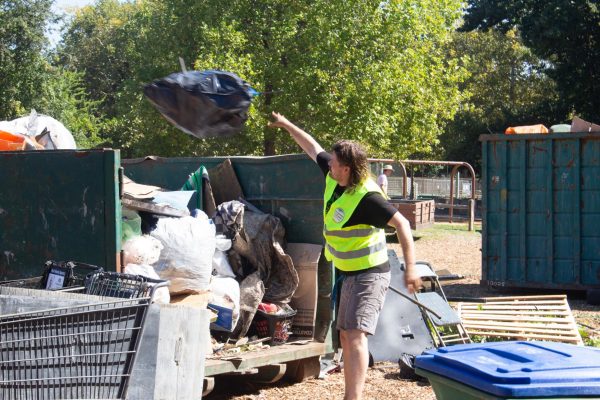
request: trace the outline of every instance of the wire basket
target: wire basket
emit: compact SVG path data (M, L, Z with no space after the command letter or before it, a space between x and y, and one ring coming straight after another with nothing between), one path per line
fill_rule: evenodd
M120 399L125 398L131 370L137 350L149 304L149 298L130 300L119 300L87 305L8 315L0 317L0 399Z
M167 285L167 281L148 278L143 276L112 272L99 272L88 275L85 281L85 293L87 294L105 297L130 298L131 299L145 297L153 298L156 289Z
M50 260L45 263L41 276L0 282L0 285L5 286L34 289L59 290L67 290L72 291L83 290L83 286L86 278L89 273L102 272L104 268L93 265L79 262L67 261L56 261Z

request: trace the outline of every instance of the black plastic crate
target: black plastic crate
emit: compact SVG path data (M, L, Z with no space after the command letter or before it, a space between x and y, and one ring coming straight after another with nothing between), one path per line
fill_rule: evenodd
M259 338L269 337L272 339L267 343L273 346L286 343L291 333L291 327L296 311L290 308L283 314L273 314L267 313L261 310L257 310L252 325L254 332Z

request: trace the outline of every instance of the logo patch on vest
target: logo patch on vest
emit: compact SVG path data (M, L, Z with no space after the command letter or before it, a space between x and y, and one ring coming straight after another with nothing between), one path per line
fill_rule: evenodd
M336 208L334 211L333 220L337 223L339 223L344 219L345 215L345 214L342 208Z

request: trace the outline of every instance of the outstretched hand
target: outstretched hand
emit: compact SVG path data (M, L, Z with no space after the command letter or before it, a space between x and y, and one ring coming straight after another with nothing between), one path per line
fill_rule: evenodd
M289 120L282 115L278 113L274 112L272 112L272 116L274 119L274 121L270 122L267 127L274 128L285 128L290 124Z

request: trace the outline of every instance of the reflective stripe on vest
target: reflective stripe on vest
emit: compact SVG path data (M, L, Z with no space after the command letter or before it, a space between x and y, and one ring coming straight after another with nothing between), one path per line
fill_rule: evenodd
M356 250L347 251L345 252L337 251L327 243L327 248L332 255L337 258L346 260L358 258L374 254L386 248L386 242L378 242L372 246Z
M333 261L335 266L342 271L356 271L382 264L388 260L384 230L365 224L343 227L349 219L364 196L370 192L382 193L378 185L369 179L361 183L352 192L345 192L335 201L331 204L330 209L326 211L324 206L324 229L323 233L326 240L325 255L328 260ZM327 174L324 198L324 205L329 201L338 183Z
M345 238L360 237L364 237L369 236L373 234L378 233L379 229L375 228L367 228L363 229L343 230L333 230L329 231L326 229L324 229L324 236L333 236Z

